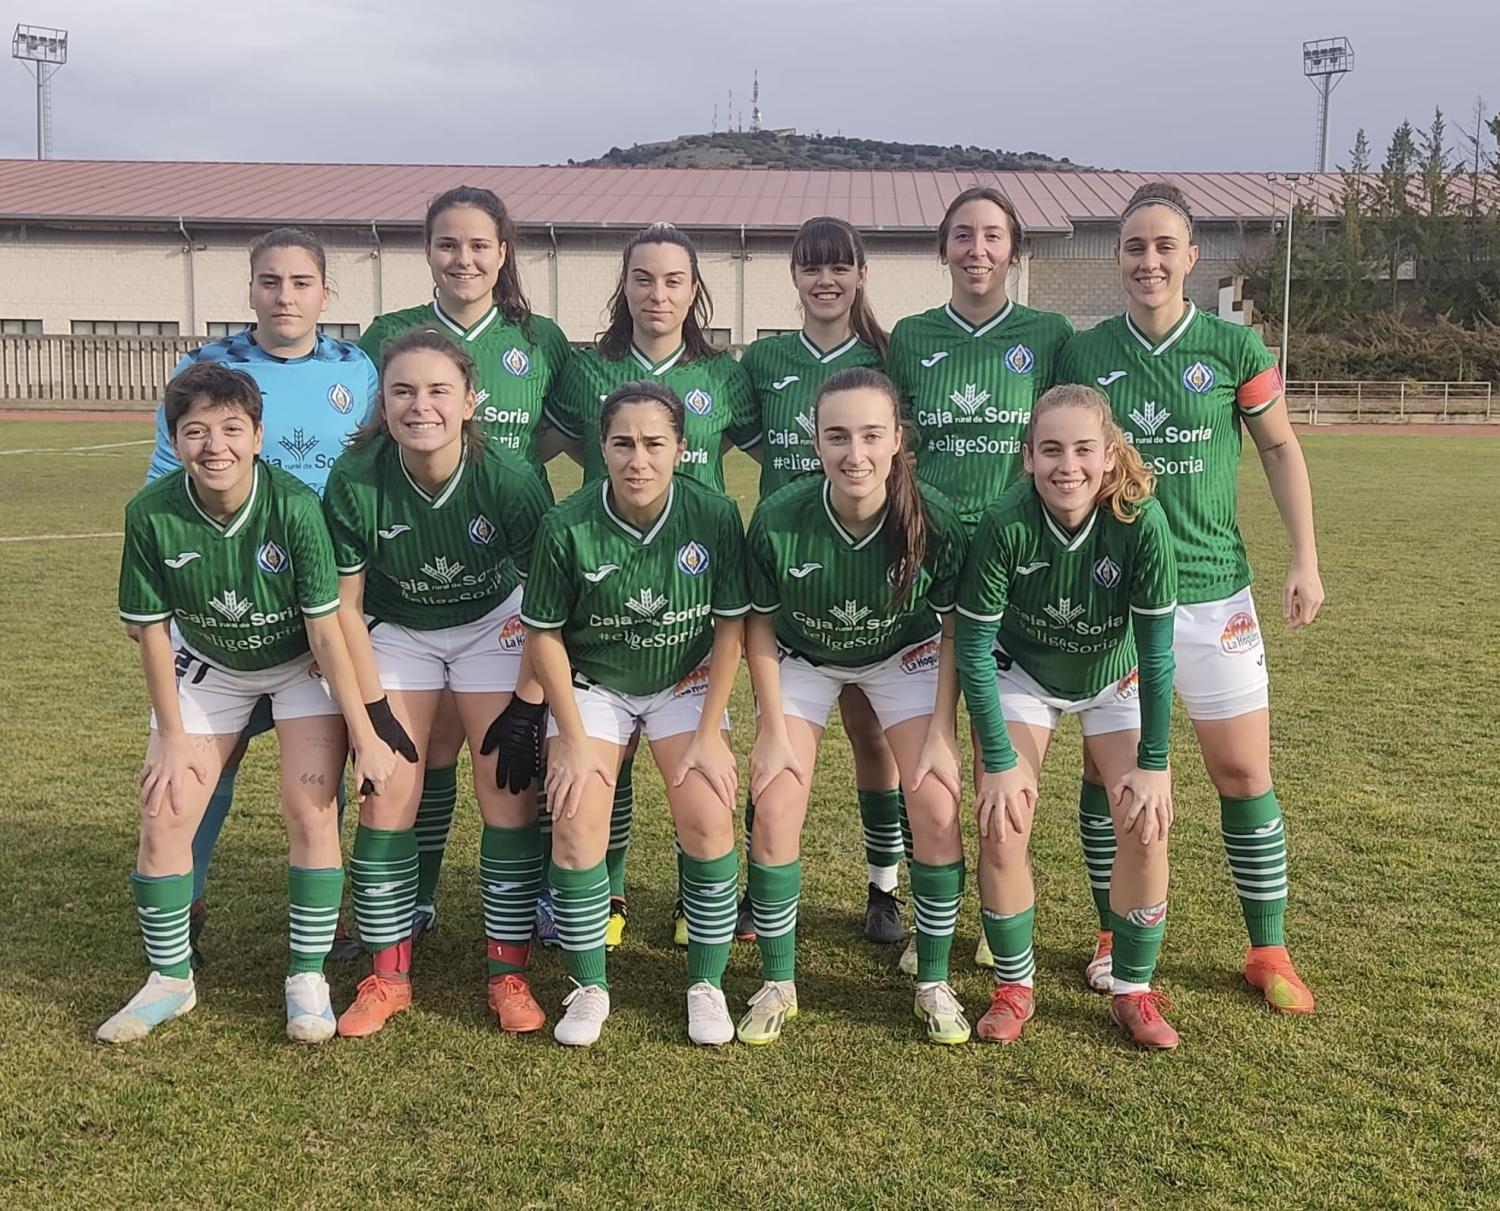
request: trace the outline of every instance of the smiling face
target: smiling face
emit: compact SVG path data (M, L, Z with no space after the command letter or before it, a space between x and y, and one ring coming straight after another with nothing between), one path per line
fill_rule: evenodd
M828 263L813 265L793 265L792 275L804 313L808 318L823 323L838 323L846 320L853 307L858 290L864 286L867 270L852 263Z
M1008 216L997 204L987 198L977 198L963 204L953 213L944 245L942 259L949 269L955 295L975 300L993 299L998 304L1005 298L1006 274L1017 254Z
M273 348L293 346L306 341L314 332L319 318L330 306L330 294L317 262L307 249L295 246L272 246L259 252L253 265L248 299L257 319L257 333L264 336Z
M462 371L452 358L437 350L417 349L401 353L386 362L382 376L381 398L386 423L391 436L403 449L422 454L432 454L462 440L463 422L474 416L476 401L474 392L466 387Z
M199 397L178 420L172 440L177 454L191 480L200 490L223 495L234 495L237 489L246 488L253 474L255 456L261 452L264 429L253 421L239 405L219 403L206 397Z
M901 456L902 432L891 400L883 391L863 387L824 394L816 405L817 420L816 449L834 494L853 502L863 501L875 494L884 494L893 459Z
M693 280L691 259L687 250L675 244L647 242L637 246L631 253L625 276L624 294L637 337L659 338L675 334L680 338L683 325L695 301L698 289Z
M615 500L631 510L649 511L668 491L685 446L674 430L670 412L659 401L644 399L622 403L614 412L602 442L604 458Z
M448 207L433 218L426 256L441 302L450 310L461 310L491 298L509 250L500 240L495 221L488 213L476 207L461 204Z
M1150 310L1178 304L1183 297L1184 280L1197 261L1198 247L1192 243L1187 223L1177 211L1162 205L1143 205L1129 214L1122 225L1117 256L1124 289L1131 304Z
M1025 472L1032 475L1039 494L1053 513L1063 518L1081 518L1097 501L1105 476L1115 469L1116 451L1107 443L1100 415L1091 407L1059 406L1046 409L1034 418L1030 442L1022 447Z

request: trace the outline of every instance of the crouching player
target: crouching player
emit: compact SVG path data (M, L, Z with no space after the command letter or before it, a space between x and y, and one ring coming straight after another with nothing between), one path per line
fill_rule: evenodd
M662 775L682 854L678 868L688 937L687 1033L694 1044L721 1045L735 1037L721 985L735 926L738 867L732 820L738 779L727 737L726 710L740 659L744 616L749 610L741 519L735 502L675 470L684 451L684 406L672 389L653 380L622 384L605 396L599 421L605 480L587 484L543 519L524 603L528 650L552 711L545 792L553 820L550 884L554 918L568 971L578 986L568 997L554 1037L567 1046L595 1043L610 1009L606 972L606 933L611 905L606 858L616 772L636 729L642 731Z
M796 918L801 887L800 840L818 748L830 710L845 687L858 687L873 708L900 773L915 848L911 872L918 964L915 1010L933 1043L966 1043L971 1029L947 980L953 931L963 887L964 867L958 816L960 777L954 730L957 690L952 653L940 661L940 647L951 647L951 628L937 616L951 610L966 539L955 512L935 490L919 487L904 453L899 397L890 379L870 368L850 368L828 377L811 406L816 449L824 475L796 480L760 502L748 531L753 615L748 624L747 651L759 712L757 738L751 758L751 789L757 813L750 844L749 896L765 979L737 1030L742 1042L772 1043L798 1008L794 979Z
M1179 1037L1159 1014L1167 1000L1149 987L1165 925L1168 878L1167 833L1173 818L1168 760L1176 574L1169 530L1161 509L1151 497L1152 476L1122 436L1101 393L1083 386L1053 387L1037 401L1022 445L1025 477L985 512L972 543L958 592L957 655L960 678L982 749L983 768L976 799L983 927L995 959L997 985L976 1031L983 1041L1014 1042L1034 1012L1032 939L1036 897L1028 856L1040 769L1061 714L1079 715L1086 754L1108 788L1117 846L1110 881L1110 910L1114 936L1114 1018L1140 1046L1174 1048Z
M411 1002L411 936L418 884L417 813L434 720L444 691L451 690L473 754L475 791L484 825L480 855L480 882L488 947L488 1002L503 1029L518 1033L539 1030L546 1020L524 980L543 868L534 791L499 785L489 735L512 702L521 673L520 579L528 568L537 525L550 500L534 472L486 438L475 422L475 366L468 354L434 329L412 329L384 347L379 409L330 472L324 501L339 569L340 618L362 687L370 698L389 692L393 721L414 746L416 765L401 767L389 786L363 803L350 873L361 942L372 955L373 969L338 1022L344 1037L371 1035Z
M362 700L337 620L338 588L333 553L316 494L291 475L262 462L262 398L254 380L242 371L204 360L177 374L164 395L165 423L182 468L153 481L127 505L119 594L120 617L140 629L140 656L153 709L150 742L141 777L141 836L132 886L151 974L142 990L96 1031L103 1042L130 1042L194 1008L196 992L190 965L189 920L193 886L192 841L226 760L262 695L269 697L281 754L281 796L289 844L290 966L285 985L287 1034L298 1043L330 1039L336 1027L322 965L333 940L343 881L335 800L347 750L344 714L353 743L355 783L365 790L384 788L396 765L394 753L376 734ZM175 621L182 641L175 653L169 626Z

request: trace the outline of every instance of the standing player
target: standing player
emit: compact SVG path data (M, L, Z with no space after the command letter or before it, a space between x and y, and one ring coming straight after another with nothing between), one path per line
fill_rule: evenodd
M333 938L343 880L334 796L347 750L345 726L329 687L347 716L358 785L384 786L396 763L361 704L350 658L334 616L338 605L336 572L315 492L258 458L264 440L261 397L253 379L242 372L205 359L174 376L162 403L166 428L182 467L145 486L127 508L119 594L120 616L139 631L140 656L153 708L150 743L142 772L140 844L131 884L152 975L139 993L96 1031L101 1042L132 1042L197 1004L189 941L193 878L192 840L219 773L261 696L269 697L281 752L281 796L289 846L290 968L285 984L287 1034L295 1041L317 1044L333 1036L334 1020L322 967ZM171 623L181 630L176 651Z
M1015 1042L1034 1011L1032 938L1036 899L1028 851L1041 768L1061 714L1079 715L1087 758L1110 789L1121 846L1115 857L1110 896L1119 967L1111 1016L1142 1046L1170 1050L1179 1038L1159 1013L1166 999L1149 988L1165 924L1168 875L1166 839L1172 813L1168 765L1175 574L1170 533L1161 509L1150 497L1151 477L1112 419L1105 397L1090 388L1060 385L1038 399L1023 442L1024 479L988 508L974 537L958 593L957 647L960 673L984 764L977 791L982 916L998 984L976 1032L985 1041Z
M547 419L556 429L574 442L569 452L583 467L585 485L602 481L607 465L597 438L604 399L625 382L654 379L671 388L685 405L681 472L723 493L722 455L735 444L758 456L760 438L748 376L734 356L714 348L706 333L712 317L712 301L700 273L696 249L689 237L668 223L657 223L638 232L624 248L619 279L608 306L609 319L595 346L574 356L548 404ZM607 860L611 890L610 946L620 943L626 918L624 873L633 815L633 744L629 746L617 781ZM678 905L675 940L686 946L686 921Z
M837 372L824 383L810 406L822 475L804 477L760 502L747 538L753 610L747 629L747 651L758 710L758 731L751 757L751 788L759 814L750 845L749 893L765 979L736 1031L746 1044L771 1044L799 1008L794 980L796 921L801 888L800 839L818 747L831 706L846 688L859 687L882 726L905 789L915 854L911 870L919 962L914 1010L936 1044L967 1042L971 1028L947 980L953 928L965 878L957 813L961 779L954 730L957 696L950 626L938 619L951 610L966 534L949 506L932 489L920 489L904 454L899 395L886 376L866 367Z
M843 219L819 216L803 223L791 248L791 273L805 321L800 332L760 338L746 349L742 363L750 380L762 439L760 494L762 501L798 475L823 473L814 440L813 402L828 377L850 367L880 367L889 339L876 320L866 292L867 256L859 232ZM862 691L852 684L839 694L840 714L853 751L857 796L866 852L868 881L864 936L874 943L898 943L906 937L895 896L902 850L899 774L879 721ZM737 937L754 936L747 897L741 908ZM754 799L746 804L745 827L747 849L753 832Z
M886 367L904 396L908 421L916 432L917 476L951 500L971 530L986 509L1021 472L1021 439L1035 400L1054 383L1059 352L1073 330L1065 316L1024 307L1009 298L1007 280L1011 266L1019 266L1025 232L1013 203L994 187L974 186L952 199L937 230L937 250L951 277L951 298L944 306L900 320L893 329ZM974 962L981 967L990 966L986 939L981 932ZM903 969L910 970L916 955L909 949L902 959Z
M554 915L568 970L577 985L554 1032L560 1044L586 1046L595 1042L610 1008L606 977L606 934L612 901L605 859L611 831L612 786L627 744L642 731L663 776L678 839L680 885L688 931L688 1034L694 1044L723 1045L735 1034L720 985L734 931L737 858L732 824L738 773L727 740L727 706L740 660L744 615L749 612L741 521L735 502L676 470L687 447L683 402L662 382L642 381L618 386L603 402L599 433L607 478L583 486L542 522L524 602L527 648L552 712L546 788L553 824L550 876Z
M1310 624L1324 599L1315 542L1310 484L1303 456L1281 401L1282 385L1275 358L1252 330L1200 312L1183 294L1183 282L1197 259L1188 204L1178 188L1157 181L1139 188L1123 213L1117 252L1128 310L1073 339L1060 366L1065 381L1099 385L1109 396L1115 417L1156 475L1157 495L1172 529L1179 572L1179 604L1175 628L1176 687L1191 719L1208 773L1219 793L1225 850L1250 937L1244 975L1275 1011L1312 1013L1315 999L1294 970L1284 944L1287 868L1284 828L1271 777L1267 670L1244 545L1236 522L1242 422L1252 436L1291 542L1292 558L1280 601L1289 630ZM1087 772L1079 819L1089 876L1099 898L1099 877L1110 866L1109 833L1096 823L1104 813L1103 794ZM1088 975L1095 988L1108 989L1110 936L1102 931Z
M413 327L435 328L466 351L476 366L476 421L494 443L532 468L551 498L544 462L560 449L544 438L543 407L573 351L557 323L532 311L520 279L515 224L499 197L488 189L458 185L431 200L424 219L424 249L435 288L431 302L375 317L359 344L378 366L384 344ZM447 698L435 722L416 825L419 853L419 887L413 930L419 935L436 927L436 891L457 796L457 763L465 729Z
M242 332L203 345L186 356L173 373L203 362L227 364L253 377L264 401L264 461L295 476L321 495L329 469L348 438L371 410L376 393L376 368L357 346L319 333L318 321L331 302L322 242L306 230L278 228L256 239L250 246L249 301L257 322ZM192 956L195 967L202 964L200 941L207 916L204 892L212 855L232 802L235 778L248 741L273 727L268 703L253 710L240 743L228 755L193 842ZM180 467L162 407L157 413L157 442L147 474L148 483ZM358 946L342 936L331 953L334 958L352 958Z
M351 865L356 918L374 969L338 1022L345 1037L371 1035L411 1002L410 966L412 919L417 891L419 777L441 697L451 691L474 757L475 792L484 824L479 865L488 954L488 1001L504 1031L539 1030L545 1020L524 979L543 867L534 791L513 792L498 781L489 733L498 730L521 676L520 582L530 562L535 529L549 501L537 477L487 438L476 423L475 365L464 350L435 329L414 329L385 346L380 410L332 470L324 500L340 576L340 619L366 694L390 693L392 713L415 745L419 765L363 804Z

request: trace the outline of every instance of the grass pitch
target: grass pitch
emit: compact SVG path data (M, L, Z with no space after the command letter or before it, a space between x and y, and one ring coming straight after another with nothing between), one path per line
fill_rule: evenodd
M1494 1206L1500 1203L1500 960L1494 939L1500 860L1493 688L1500 680L1500 442L1471 437L1309 436L1304 439L1315 482L1327 607L1312 631L1288 636L1275 608L1286 547L1258 466L1246 459L1243 510L1273 671L1275 765L1294 865L1288 939L1321 1007L1311 1020L1273 1017L1239 977L1244 934L1218 839L1217 803L1180 714L1174 732L1178 801L1171 914L1158 982L1175 1000L1181 1050L1157 1056L1128 1050L1079 971L1094 928L1073 821L1078 765L1077 732L1065 727L1048 765L1036 832L1039 1012L1021 1046L940 1048L923 1043L895 957L859 937L864 867L847 750L832 730L818 770L805 844L799 990L804 1011L776 1048L695 1050L684 1039L682 956L669 945L672 849L658 778L639 761L627 941L610 959L615 1009L600 1045L584 1053L499 1034L485 1010L473 792L462 792L440 898L440 929L417 952L417 1006L375 1039L301 1050L283 1039L284 855L268 739L253 745L215 865L199 1009L132 1048L94 1045L91 1031L138 987L144 968L126 884L136 834L133 784L145 737L145 688L113 610L118 538L0 541L0 814L9 946L0 995L0 1206L94 1206L1005 1206ZM105 421L0 423L0 536L116 532L147 456L149 426ZM955 987L977 1018L988 981L969 965L978 923L972 881L955 952ZM755 947L737 946L725 984L734 1010L759 984ZM554 1015L567 986L559 957L546 952L533 964L539 1000ZM329 965L337 1008L365 968ZM729 480L749 511L754 473L736 457ZM751 718L743 687L733 709L743 751Z

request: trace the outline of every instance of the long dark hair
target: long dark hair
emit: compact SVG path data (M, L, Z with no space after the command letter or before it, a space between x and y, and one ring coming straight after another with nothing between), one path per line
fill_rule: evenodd
M700 273L697 250L690 238L670 223L658 222L640 230L625 244L617 285L607 305L608 317L607 327L596 337L599 350L608 360L620 360L629 355L635 325L629 311L626 290L631 258L635 250L646 244L667 244L682 248L689 257L692 284L696 287L695 301L683 321L682 338L685 349L682 363L719 356L723 353L712 345L707 334L712 318L712 299Z
M940 258L945 256L947 239L957 210L969 202L979 200L989 201L998 207L1005 215L1008 223L1012 244L1010 264L1019 264L1025 232L1015 206L1005 194L993 186L972 186L958 193L950 202L937 230L937 245Z
M867 255L861 235L851 224L840 218L820 215L804 222L794 238L791 250L791 261L794 273L799 266L815 266L829 264L851 264L864 271L867 266ZM865 290L862 284L856 290L850 313L851 328L860 341L874 349L883 362L890 342L888 335L875 318Z
M472 207L486 213L495 223L498 241L505 249L505 256L493 293L493 301L500 311L512 322L522 327L529 340L532 308L522 286L519 271L516 227L501 199L489 189L461 185L445 191L430 201L424 220L424 248L430 248L435 220L445 211L460 206Z
M887 512L883 535L883 545L890 569L890 579L896 608L904 605L915 583L927 554L929 534L929 523L905 444L905 430L902 424L899 390L885 374L868 367L853 367L836 372L823 383L814 401L813 417L816 428L820 408L825 398L837 392L857 390L873 390L885 396L890 405L893 421L902 437L886 479Z
M385 414L384 395L388 375L395 359L408 352L431 351L447 357L460 372L466 394L475 391L477 382L477 369L474 361L466 351L437 329L417 327L407 330L385 343L380 350L380 390L377 405L348 439L347 446L351 451L369 447L380 438L391 436ZM486 441L484 430L474 417L463 422L462 431L466 455L473 462L483 457Z

